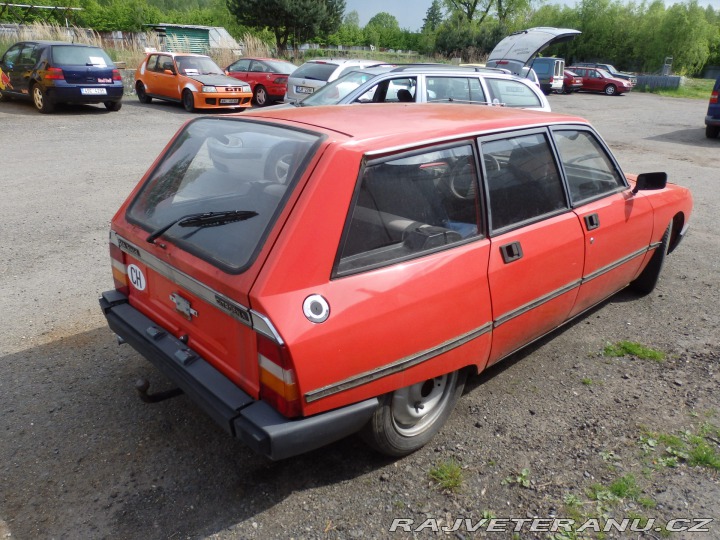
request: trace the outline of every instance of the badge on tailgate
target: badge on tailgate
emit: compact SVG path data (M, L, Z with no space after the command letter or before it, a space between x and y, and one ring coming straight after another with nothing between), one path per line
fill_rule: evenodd
M192 309L190 301L184 298L177 293L170 294L170 300L174 303L176 307L176 311L182 314L187 320L191 320L193 316L197 317L198 313L196 310Z

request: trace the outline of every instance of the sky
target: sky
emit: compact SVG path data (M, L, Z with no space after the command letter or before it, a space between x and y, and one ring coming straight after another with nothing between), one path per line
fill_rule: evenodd
M354 10L358 12L360 25L361 27L365 26L372 17L380 12L387 12L394 16L397 20L401 29L406 29L412 31L420 31L427 12L433 0L346 0L346 13ZM710 5L716 9L720 9L720 0L700 0L699 4L703 6ZM575 4L575 0L553 0L547 3L555 3L571 5ZM666 0L666 5L683 2L683 0Z

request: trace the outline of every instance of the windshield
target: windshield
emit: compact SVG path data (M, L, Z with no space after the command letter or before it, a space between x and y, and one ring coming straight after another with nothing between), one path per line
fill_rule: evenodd
M205 118L193 121L182 130L129 207L127 217L129 221L158 236L162 234L161 240L171 242L230 273L239 273L249 265L263 245L264 239L288 198L294 184L314 152L320 135L242 120Z
M179 72L186 75L224 75L224 71L209 57L197 56L178 56L176 60Z
M336 104L357 88L369 80L376 76L376 74L363 71L352 71L344 76L324 86L300 102L301 106L310 106Z

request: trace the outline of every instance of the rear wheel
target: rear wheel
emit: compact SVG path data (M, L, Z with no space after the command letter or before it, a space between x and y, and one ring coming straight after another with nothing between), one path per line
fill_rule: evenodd
M5 102L10 100L11 99L10 96L0 91L0 102Z
M717 138L720 133L720 126L713 126L707 125L706 128L705 133L707 138Z
M151 97L147 95L145 86L140 80L136 84L136 93L138 98L141 103L147 104L151 103L152 99Z
M106 101L108 102L104 102L104 105L108 111L116 112L120 110L122 106L122 102L120 101Z
M604 93L607 95L614 95L617 93L617 89L615 85L611 84L608 84L604 89Z
M193 112L195 108L194 105L194 97L192 91L185 89L182 94L182 102L185 110L189 112Z
M266 89L261 85L256 85L254 92L254 100L257 105L261 107L268 105L269 101L269 97Z
M51 113L54 109L54 105L49 97L43 88L38 84L34 84L31 90L31 93L34 105L39 112L44 114Z
M392 456L404 456L417 450L429 442L442 427L451 413L464 387L466 372L462 370L421 382L395 391L382 397L378 408L360 434L369 445L381 453Z
M672 230L673 223L671 222L668 226L661 240L660 244L656 249L651 258L648 264L638 277L630 283L630 288L635 291L643 295L648 294L654 290L656 286L668 251Z

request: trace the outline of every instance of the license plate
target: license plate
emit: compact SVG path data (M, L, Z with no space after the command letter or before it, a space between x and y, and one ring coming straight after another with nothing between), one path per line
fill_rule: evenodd
M221 99L220 100L220 104L238 104L239 102L239 100L237 99L225 98Z
M107 93L105 88L81 88L81 94L84 95L106 95Z
M297 85L296 90L297 93L312 94L314 89L310 87L298 86Z

